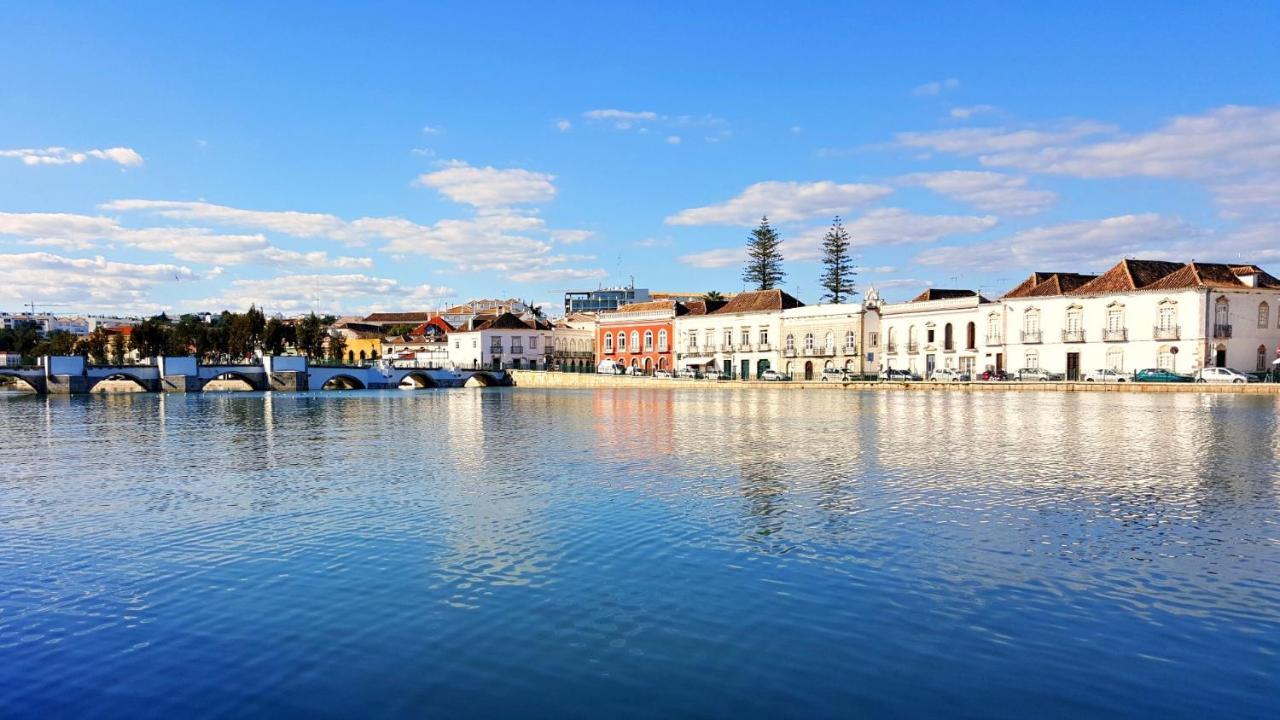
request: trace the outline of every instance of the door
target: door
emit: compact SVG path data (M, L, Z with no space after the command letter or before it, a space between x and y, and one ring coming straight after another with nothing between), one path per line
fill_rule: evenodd
M807 382L813 380L813 363L810 361L806 361L804 368L804 377Z
M741 377L740 379L745 380L750 379L750 360L744 359L740 361Z
M1080 362L1080 353L1067 353L1067 365L1066 376L1067 380L1072 381L1079 380Z
M1215 357L1215 367L1227 367L1226 352L1226 346L1221 344L1217 346Z
M996 353L996 362L995 364L997 372L1004 371L1003 358L1003 353Z
M936 360L934 355L926 355L926 374L925 376L927 380L932 374L935 368L936 364Z
M723 373L726 377L730 377L732 374L732 361L729 359L724 359L722 362Z

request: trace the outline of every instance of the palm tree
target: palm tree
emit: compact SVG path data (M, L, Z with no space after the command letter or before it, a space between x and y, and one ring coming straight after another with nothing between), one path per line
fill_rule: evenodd
M712 290L705 293L703 298L708 301L720 301L724 300L724 296L720 292L716 290Z

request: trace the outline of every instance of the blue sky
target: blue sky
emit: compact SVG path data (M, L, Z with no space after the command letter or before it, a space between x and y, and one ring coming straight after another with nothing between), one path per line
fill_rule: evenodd
M312 3L254 5L8 3L0 15L0 309L133 312L239 309L254 301L272 312L420 309L477 296L513 296L558 305L564 289L627 283L674 291L740 290L742 244L759 215L769 213L785 238L787 289L810 303L819 300L817 242L834 213L843 216L858 248L858 285L901 300L929 285L977 287L998 294L1031 270L1096 271L1125 256L1254 261L1280 272L1280 5L1136 3L938 4L734 3L387 4L377 8Z

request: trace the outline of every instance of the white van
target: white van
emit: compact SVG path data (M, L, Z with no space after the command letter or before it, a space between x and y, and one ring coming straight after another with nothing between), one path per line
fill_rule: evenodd
M598 364L596 372L599 374L620 375L625 372L625 366L613 360L605 359Z

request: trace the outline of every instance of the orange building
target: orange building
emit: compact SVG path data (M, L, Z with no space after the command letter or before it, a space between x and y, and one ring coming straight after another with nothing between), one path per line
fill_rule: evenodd
M676 315L688 312L684 305L671 299L629 304L612 311L601 312L598 318L595 347L597 364L604 360L610 360L648 375L655 370L671 370L674 366L674 339L673 322Z

